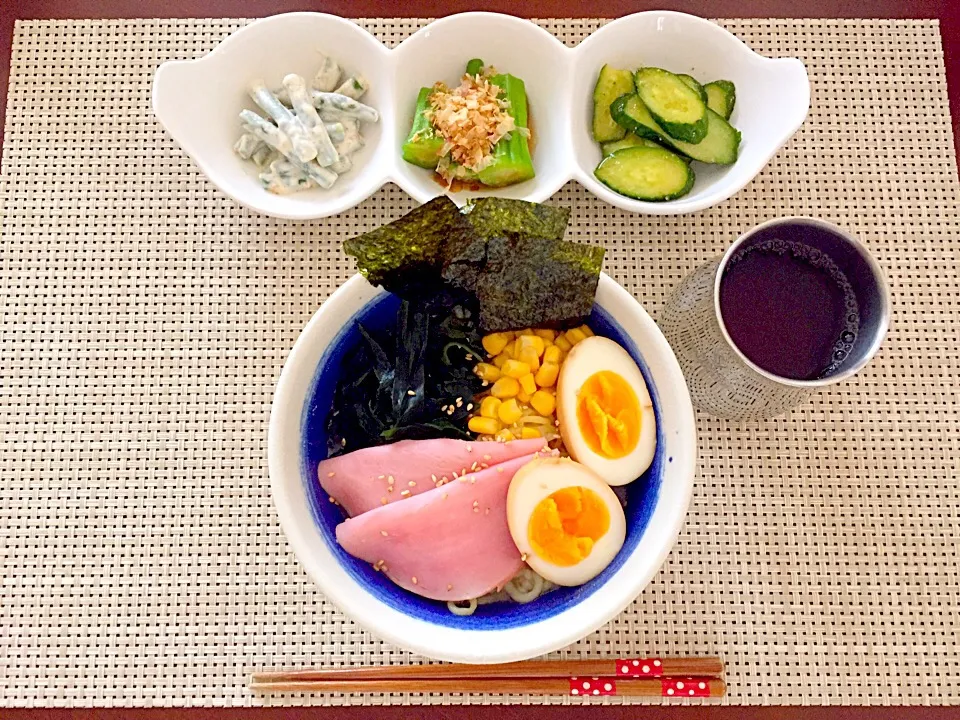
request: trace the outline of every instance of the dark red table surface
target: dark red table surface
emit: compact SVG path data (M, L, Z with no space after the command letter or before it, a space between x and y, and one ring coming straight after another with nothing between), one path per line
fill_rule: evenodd
M865 18L937 18L940 22L955 144L960 157L960 0L661 0L543 0L524 4L515 0L410 0L404 3L391 0L150 0L0 0L0 141L2 137L13 28L16 19L197 17L258 17L284 12L308 10L327 12L349 17L437 17L470 10L498 11L528 17L615 17L644 10L669 9L710 17ZM301 720L316 718L324 720L398 720L410 718L441 720L472 718L483 720L579 720L585 717L611 720L960 720L960 708L918 707L911 708L793 707L679 707L637 706L631 707L429 706L419 707L250 708L214 709L126 709L102 710L7 709L0 711L2 720L33 718L56 720Z

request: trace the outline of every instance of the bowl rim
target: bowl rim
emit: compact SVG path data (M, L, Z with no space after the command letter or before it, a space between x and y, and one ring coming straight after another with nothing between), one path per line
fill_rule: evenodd
M316 311L296 341L284 365L274 395L268 429L268 463L272 495L282 529L300 565L317 589L341 612L374 635L398 647L434 659L477 664L508 662L538 656L567 646L592 633L621 613L649 584L676 543L691 500L697 455L696 428L692 403L679 365L663 334L636 298L605 274L601 275L596 301L623 326L625 318L643 333L643 343L637 343L637 333L624 328L641 350L660 391L664 430L674 429L676 437L671 439L671 462L665 466L660 493L643 535L620 569L600 589L572 607L538 621L518 627L482 630L442 626L411 616L374 598L331 558L307 505L300 465L301 417L318 361L345 323L329 321L331 315L353 314L384 291L371 286L358 274L346 281ZM673 391L668 395L662 390L669 385Z
M697 199L683 198L661 203L633 200L609 190L584 169L576 157L570 128L564 138L571 151L569 161L557 169L556 177L544 179L540 188L532 194L524 194L523 200L544 201L573 179L600 200L626 211L644 215L674 215L695 213L722 203L739 192L755 178L804 123L809 112L810 98L809 77L802 61L796 58L768 58L752 50L745 42L721 25L693 14L664 10L648 10L623 16L600 27L571 49L552 33L531 20L504 13L473 11L448 15L431 21L393 48L388 48L372 33L348 19L327 13L302 11L278 14L258 19L236 30L203 56L188 60L172 60L162 63L155 72L152 93L153 112L165 130L193 161L206 178L219 190L243 207L268 216L287 220L306 221L328 217L355 208L388 183L395 184L417 201L424 202L425 195L412 187L398 167L399 157L384 158L380 173L373 173L369 182L335 199L320 198L305 202L294 210L284 211L266 207L254 197L225 189L214 177L217 173L198 151L192 150L173 133L164 121L165 112L159 105L163 78L169 68L179 65L192 65L204 62L271 25L309 17L351 26L351 32L363 32L380 49L374 62L387 63L386 71L395 73L403 47L415 38L427 36L436 29L475 18L498 19L510 25L530 24L532 30L548 36L571 65L577 63L582 54L611 31L655 18L667 18L696 27L752 58L757 63L789 65L802 72L805 81L798 89L800 101L805 97L805 111L774 138L770 145L737 180L727 184L723 176L712 190ZM393 124L380 128L391 150L395 152L393 137L396 133L396 124L405 121L398 115L399 99L390 94L391 108L380 108L381 115L391 118ZM472 198L462 193L448 194L459 205ZM498 188L488 188L484 194L498 196ZM436 194L447 194L438 184ZM727 173L736 167L736 163L727 168Z

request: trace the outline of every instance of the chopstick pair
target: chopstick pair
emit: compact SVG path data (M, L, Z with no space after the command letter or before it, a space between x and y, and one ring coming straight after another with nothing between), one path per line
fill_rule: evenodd
M719 658L641 658L613 660L562 660L530 661L497 665L440 664L434 665L374 666L340 669L253 673L250 688L257 692L416 692L526 694L545 695L647 697L720 697L724 695L723 664Z

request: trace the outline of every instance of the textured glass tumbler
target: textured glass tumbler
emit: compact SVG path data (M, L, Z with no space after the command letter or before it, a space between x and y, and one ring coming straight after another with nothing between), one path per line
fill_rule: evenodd
M842 381L860 370L876 353L888 330L890 318L890 298L886 281L878 264L858 240L835 225L813 218L792 217L772 220L758 226L739 238L723 255L702 266L683 279L668 299L661 313L659 324L681 365L695 407L716 416L733 420L765 419L779 415L801 403L821 387ZM809 380L800 380L778 376L763 369L748 359L732 340L723 319L720 302L721 281L731 258L739 251L772 240L800 243L815 248L831 259L847 277L856 296L859 307L859 326L856 338L846 358L824 376Z

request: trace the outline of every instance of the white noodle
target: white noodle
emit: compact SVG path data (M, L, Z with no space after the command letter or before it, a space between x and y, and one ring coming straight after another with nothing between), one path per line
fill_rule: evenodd
M455 602L451 601L447 603L448 608L451 613L460 616L468 616L473 614L476 610L478 605L478 600L476 598L464 601ZM465 607L462 603L468 603Z

